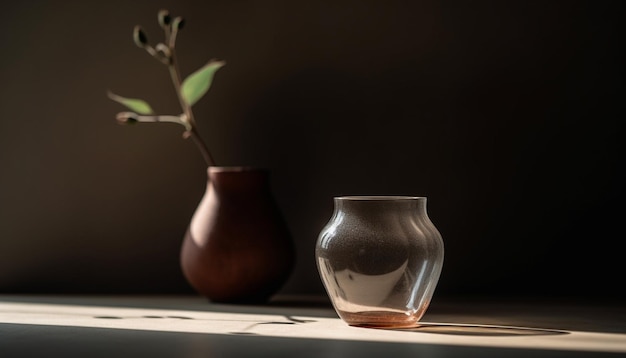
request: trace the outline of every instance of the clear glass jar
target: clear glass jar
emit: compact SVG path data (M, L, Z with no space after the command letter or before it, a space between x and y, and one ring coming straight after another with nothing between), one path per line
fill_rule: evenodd
M319 235L316 246L316 262L321 279L337 313L346 323L356 326L383 327L415 327L429 305L442 269L444 250L441 235L427 216L425 197L396 196L349 196L334 198L334 214Z

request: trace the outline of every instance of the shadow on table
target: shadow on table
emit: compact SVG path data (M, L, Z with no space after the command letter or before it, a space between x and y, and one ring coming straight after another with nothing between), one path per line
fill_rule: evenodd
M562 330L511 326L492 325L472 324L459 324L437 323L422 323L419 327L395 329L386 329L389 330L436 334L468 336L489 336L493 337L500 336L534 336L561 335L570 334L570 332Z

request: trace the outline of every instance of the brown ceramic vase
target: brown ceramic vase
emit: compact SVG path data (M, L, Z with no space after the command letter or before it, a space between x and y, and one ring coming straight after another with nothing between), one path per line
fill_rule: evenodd
M191 286L200 294L214 302L231 303L261 303L266 301L280 289L291 273L295 262L295 251L289 231L271 193L269 182L269 174L267 170L241 167L209 167L207 188L186 232L181 251L181 264L184 275Z

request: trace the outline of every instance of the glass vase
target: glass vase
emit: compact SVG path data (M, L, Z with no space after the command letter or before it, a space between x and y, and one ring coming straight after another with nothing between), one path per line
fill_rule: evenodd
M442 269L444 251L442 237L427 215L425 197L396 196L350 196L334 198L334 214L319 235L316 246L316 260L320 277L338 315L349 325L372 327L415 327L429 305Z

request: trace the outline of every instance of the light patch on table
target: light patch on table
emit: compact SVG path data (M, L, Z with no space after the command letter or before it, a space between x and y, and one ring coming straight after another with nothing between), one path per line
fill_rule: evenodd
M336 318L329 318L267 314L230 313L205 311L127 308L53 304L27 303L5 303L0 303L0 323L104 328L154 331L217 334L252 335L294 338L390 342L421 344L459 345L470 346L522 348L529 349L551 349L580 351L626 352L626 334L550 330L521 327L449 324L422 322L423 327L419 328L399 330L387 330L351 327Z

